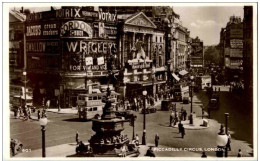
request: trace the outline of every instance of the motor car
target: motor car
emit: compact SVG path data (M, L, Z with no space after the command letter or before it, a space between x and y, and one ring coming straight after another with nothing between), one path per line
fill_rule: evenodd
M154 106L150 106L148 107L144 110L143 107L141 113L143 114L145 112L147 114L151 113L155 113L157 110Z
M183 104L189 104L190 102L190 97L183 97Z

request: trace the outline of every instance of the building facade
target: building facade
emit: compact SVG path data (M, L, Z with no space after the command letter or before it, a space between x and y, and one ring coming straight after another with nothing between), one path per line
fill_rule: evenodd
M153 95L167 88L166 84L168 80L173 79L172 73L177 73L185 70L189 51L188 43L189 35L187 28L183 27L179 21L179 16L175 13L171 7L122 7L62 7L59 9L52 8L48 11L33 13L27 13L22 19L14 21L10 21L10 33L19 33L18 39L10 38L10 68L13 67L21 73L9 74L17 77L10 80L19 82L22 78L22 72L27 71L28 86L33 88L33 98L35 105L42 105L43 101L51 100L51 106L57 106L57 102L63 108L77 107L77 95L83 93L88 93L92 91L93 86L98 85L105 90L109 86L121 94L122 98L129 98L143 90L147 90L149 95ZM116 78L109 83L107 78L108 69L116 71ZM16 16L20 14L14 14L11 12L9 13ZM19 41L18 46L16 41Z
M242 79L243 67L242 69L243 59L243 22L242 22L240 17L232 16L231 15L230 19L225 28L222 29L220 34L220 50L222 53L222 58L224 58L224 62L225 76L227 79L227 81L241 81Z
M190 63L190 67L193 68L203 68L204 66L204 50L203 41L202 41L197 37L193 39L191 39L191 46Z
M243 23L244 27L244 33L243 31L244 40L243 45L244 43L243 50L243 70L247 72L244 72L244 79L245 95L248 101L253 102L253 7L251 6L245 6L244 9L244 19Z

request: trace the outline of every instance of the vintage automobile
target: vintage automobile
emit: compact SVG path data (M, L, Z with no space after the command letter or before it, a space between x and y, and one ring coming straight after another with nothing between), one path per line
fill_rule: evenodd
M212 110L220 108L219 107L219 103L218 99L214 98L212 98L212 100L211 98L208 106L208 109Z
M190 102L190 97L183 97L183 104L189 104Z
M141 113L143 114L145 112L147 114L151 113L155 113L157 110L154 106L150 106L148 107L144 110L143 107Z

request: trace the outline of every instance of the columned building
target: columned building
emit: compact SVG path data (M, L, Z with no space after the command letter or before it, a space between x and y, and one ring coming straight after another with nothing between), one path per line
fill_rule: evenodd
M165 83L166 78L165 71L165 63L164 32L157 29L157 26L142 12L140 12L127 17L124 15L118 15L119 21L122 17L122 24L120 29L119 46L119 63L123 71L123 81L120 88L121 93L123 93L123 96L130 97L141 93L139 92L143 90L147 90L149 94L155 94L160 88L161 84Z

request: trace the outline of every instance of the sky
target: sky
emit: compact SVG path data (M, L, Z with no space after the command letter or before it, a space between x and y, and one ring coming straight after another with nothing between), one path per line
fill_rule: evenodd
M177 7L173 7L174 11L178 14L180 15L180 20L182 21L182 25L190 30L190 36L194 39L197 35L204 43L204 45L216 45L219 43L220 35L221 28L225 28L227 23L229 20L230 16L240 16L242 21L243 19L244 10L243 12L243 6L228 7L222 6L181 6L183 7L175 6Z
M180 20L182 21L182 25L190 30L190 36L194 39L197 35L204 43L204 45L216 45L219 43L220 35L221 28L225 28L227 23L229 20L230 16L240 16L242 21L243 19L244 10L243 12L243 6L188 6L173 6L173 8L176 13L180 15ZM36 12L51 10L50 9L49 5L48 7L42 6L44 7L38 7L36 8L30 7L30 10ZM55 7L58 9L61 7Z

